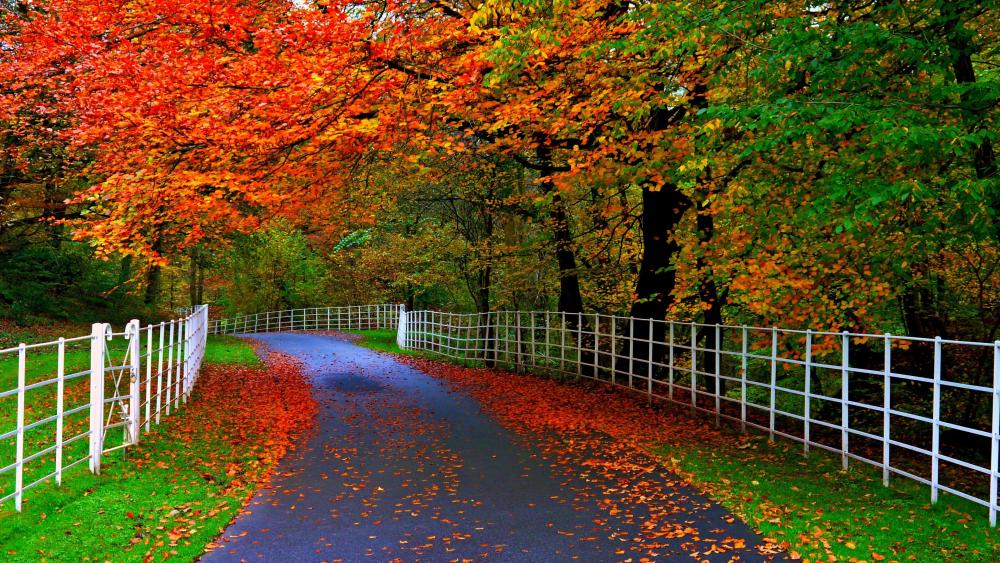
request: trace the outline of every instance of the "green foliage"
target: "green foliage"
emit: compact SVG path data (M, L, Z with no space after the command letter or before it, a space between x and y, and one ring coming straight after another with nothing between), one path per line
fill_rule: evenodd
M127 261L101 261L93 258L87 246L80 243L64 242L60 244L46 242L21 244L18 248L0 254L0 317L12 318L24 326L52 319L92 322L96 319L121 322L135 316L147 317L148 311L134 291L135 287L132 281Z
M972 83L958 80L955 66L960 55L979 55L988 45L968 35L979 24L977 2L959 1L944 7L935 2L891 3L870 11L846 5L838 8L842 13L789 18L776 21L763 37L769 56L753 58L748 78L752 86L733 91L733 98L710 109L704 116L749 132L740 143L726 142L741 149L740 157L758 156L787 169L772 179L788 183L787 188L812 191L811 201L797 210L804 220L837 221L837 229L862 231L889 220L898 220L900 209L921 211L921 219L910 222L912 229L941 234L945 241L952 236L981 238L993 236L991 198L998 188L997 177L977 178L972 153L983 143L1000 139L995 101L1000 94L995 65L982 65ZM744 80L746 59L731 68L739 77L720 74L718 80ZM981 39L995 42L995 38L985 34Z
M359 247L368 242L371 238L372 233L371 229L365 229L363 230L353 231L344 237L334 248L334 252L339 252Z
M328 304L325 281L327 274L327 265L311 247L303 234L298 230L277 226L254 234L238 237L224 260L223 270L228 282L222 289L219 303L225 307L228 314L279 310L324 305Z

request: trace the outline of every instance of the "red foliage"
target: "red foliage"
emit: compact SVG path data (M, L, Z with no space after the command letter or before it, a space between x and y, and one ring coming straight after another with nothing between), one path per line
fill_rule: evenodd
M686 440L730 440L735 442L735 438L721 434L704 421L652 407L645 402L604 384L569 383L531 375L477 368L464 368L411 357L398 357L402 361L432 375L446 379L451 384L472 395L491 412L499 416L505 424L520 432L599 432L614 438L617 443L645 451L649 447Z
M205 429L213 428L221 431L224 441L234 448L248 448L254 452L259 464L272 465L293 448L296 436L302 431L311 427L318 407L311 394L311 388L301 373L300 366L292 357L272 352L268 356L268 369L244 368L233 366L206 366L196 388L196 395L188 404L187 423L194 419L203 423ZM198 427L179 425L170 432L197 433Z

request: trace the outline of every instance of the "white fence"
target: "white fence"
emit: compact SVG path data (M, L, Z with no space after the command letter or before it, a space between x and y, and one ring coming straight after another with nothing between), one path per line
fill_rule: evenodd
M99 473L103 454L137 444L142 434L187 400L197 378L205 351L208 323L208 306L198 306L184 318L142 327L138 320L131 320L121 332L114 332L108 323L94 323L91 335L0 349L0 390L0 418L0 477L5 484L0 491L0 504L12 499L18 512L22 507L24 492L51 479L59 486L67 471L86 463L92 473Z
M209 334L247 334L251 333L308 330L350 330L395 329L403 306L399 304L377 304L368 305L310 308L303 308L243 315L225 319L217 319L209 321Z
M812 446L840 454L845 470L851 458L881 468L885 485L894 473L928 485L932 503L942 490L988 508L990 524L995 526L998 508L998 448L1000 433L1000 344L896 336L657 321L604 315L522 311L469 314L417 311L401 314L398 341L401 347L438 353L455 359L522 370L539 370L601 380L713 415L717 425L721 417L802 443L805 454Z

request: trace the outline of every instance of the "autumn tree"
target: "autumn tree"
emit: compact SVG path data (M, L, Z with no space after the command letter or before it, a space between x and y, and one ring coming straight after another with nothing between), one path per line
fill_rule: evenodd
M224 244L235 233L258 231L279 220L303 234L318 254L339 264L388 256L387 246L430 235L402 218L414 208L465 242L447 246L472 290L471 309L557 296L555 307L569 313L598 310L654 319L683 318L711 324L727 322L996 337L996 291L996 10L977 2L831 3L752 2L735 5L711 2L625 4L606 0L520 3L392 2L303 4L130 2L110 9L85 0L51 0L42 7L25 5L4 24L18 29L0 68L6 114L35 123L57 114L61 126L19 129L28 146L39 146L45 134L57 139L82 186L71 204L88 213L70 224L104 256L117 251L159 264ZM413 297L405 283L444 287L444 271L418 266L395 282L379 267L374 284ZM330 251L345 235L372 229L374 234L358 256ZM499 299L495 290L514 278L539 286ZM529 275L543 270L518 257L545 255L558 275ZM490 174L519 177L519 197L496 196L510 184ZM378 183L366 182L374 165L387 168ZM663 341L639 322L639 340ZM710 329L699 334L704 347L716 346ZM542 225L545 233L518 234L529 225ZM396 172L426 170L411 180Z

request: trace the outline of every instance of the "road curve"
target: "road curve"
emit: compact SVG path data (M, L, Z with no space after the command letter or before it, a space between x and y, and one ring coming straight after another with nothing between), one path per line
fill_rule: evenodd
M584 468L577 474L555 469L529 440L514 435L481 409L477 402L434 378L385 356L333 337L313 334L276 333L255 335L266 347L300 358L313 385L320 410L315 430L302 437L302 445L283 460L269 481L201 559L208 562L251 561L446 561L467 559L509 561L641 561L631 541L642 533L642 506L625 518L614 518L601 505L600 492L580 494L589 488ZM664 470L647 478L660 479L672 502L682 509L672 516L701 543L693 549L690 536L667 540L646 561L761 561L759 538L744 524Z

